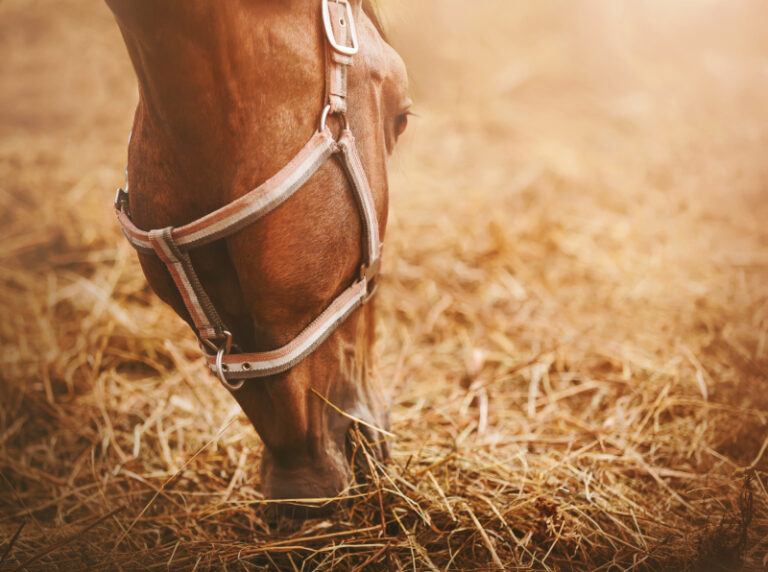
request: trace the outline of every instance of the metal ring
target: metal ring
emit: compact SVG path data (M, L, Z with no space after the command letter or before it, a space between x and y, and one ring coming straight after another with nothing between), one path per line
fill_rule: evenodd
M216 369L218 377L221 383L227 388L231 391L235 391L239 389L243 386L245 380L240 380L234 384L230 383L226 378L224 374L223 365L222 361L226 349L224 345L217 351L216 362Z
M331 111L331 104L326 105L321 114L320 123L320 131L324 131L326 127L326 122L329 115ZM335 114L341 115L343 118L345 126L345 129L349 130L350 127L348 118L345 112L335 112Z

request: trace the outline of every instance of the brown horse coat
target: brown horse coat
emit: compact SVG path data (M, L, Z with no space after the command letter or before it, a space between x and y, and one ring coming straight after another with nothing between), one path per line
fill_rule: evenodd
M107 0L115 14L139 80L139 100L129 152L130 207L136 226L147 229L188 223L243 195L279 170L315 132L325 96L324 43L318 0L167 0ZM244 351L266 351L289 341L353 280L361 255L360 223L357 208L338 164L330 160L289 200L259 222L226 239L193 251L192 259L201 280L221 316ZM379 427L388 428L387 407L372 363L373 307L370 303L357 312L307 359L284 374L248 383L234 395L266 444L262 470L265 495L277 498L332 497L351 482L352 476L345 454L345 439L350 423L315 394L319 393L345 411ZM349 76L349 118L373 192L383 237L387 210L386 161L403 126L408 106L404 65L358 2L353 1L361 47ZM164 265L151 255L141 255L141 265L154 291L189 322L189 316Z

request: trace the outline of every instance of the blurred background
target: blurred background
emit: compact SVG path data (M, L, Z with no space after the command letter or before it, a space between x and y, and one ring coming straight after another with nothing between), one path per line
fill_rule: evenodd
M765 362L768 165L765 159L768 105L768 37L760 29L767 8L760 2L681 1L603 2L497 2L488 0L469 7L450 2L396 3L387 11L393 40L408 62L418 115L396 162L393 208L397 221L413 229L411 220L422 212L424 227L437 226L435 238L451 236L454 261L465 259L462 248L477 251L476 265L488 270L481 256L501 261L520 288L503 287L520 295L528 328L540 328L561 341L566 333L602 352L626 341L645 352L663 352L699 328L726 330L752 360ZM418 263L441 264L446 257L443 251ZM448 259L440 283L450 289ZM485 290L472 301L489 300ZM533 344L547 338L535 333ZM487 273L482 288L491 288Z
M550 565L590 569L611 560L625 568L639 559L660 569L713 561L764 570L767 549L768 285L768 4L759 0L528 1L380 0L390 39L409 67L415 116L390 165L391 203L378 338L381 372L393 397L394 463L428 501L437 524L473 535L477 521L495 531L479 553L449 561L521 567L521 554L543 569ZM204 371L192 332L153 297L111 214L112 189L121 184L128 136L137 99L136 84L116 25L104 3L85 0L3 0L0 4L0 479L0 548L26 522L12 552L13 566L121 505L123 514L37 562L42 567L90 565L122 534L127 537L110 559L141 557L147 566L193 549L218 563L235 557L209 542L223 534L268 543L270 529L253 515L242 525L242 508L259 503L258 438L227 394ZM180 503L161 496L148 514L140 512L156 488L214 438L177 486L196 493L184 499L188 517L160 518ZM448 564L441 556L440 536L429 551L438 568ZM415 538L434 533L414 519ZM478 515L474 522L459 509L469 503ZM433 471L443 496L425 478Z

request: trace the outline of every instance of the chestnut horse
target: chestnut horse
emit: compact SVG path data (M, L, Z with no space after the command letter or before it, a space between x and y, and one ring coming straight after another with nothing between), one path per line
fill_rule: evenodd
M232 382L226 366L234 367L239 355L267 355L299 338L356 284L365 284L367 234L383 237L387 214L387 160L405 126L409 106L406 73L402 60L383 38L368 2L350 0L106 0L116 17L138 79L139 101L129 148L127 178L131 185L120 213L134 229L172 229L164 238L171 240L179 227L228 207L232 212L255 189L289 173L311 143L322 148L329 159L316 164L290 197L256 220L179 255L185 265L163 256L156 243L139 250L140 263L152 289L198 332L212 368L228 386L266 445L262 461L262 488L267 499L333 498L354 481L348 438L354 417L362 421L376 456L386 458L389 450L378 428L389 429L388 407L373 361L374 313L368 294L317 340L301 360L266 376ZM198 282L187 294L198 294L226 328L227 339L207 339L183 286L190 280ZM340 102L332 87L335 81L346 86ZM366 197L370 197L368 219L360 214ZM240 362L241 373L253 364Z

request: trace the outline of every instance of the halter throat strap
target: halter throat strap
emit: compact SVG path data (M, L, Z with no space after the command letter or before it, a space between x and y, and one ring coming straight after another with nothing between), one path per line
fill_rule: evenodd
M124 235L137 251L158 256L168 270L192 319L209 368L229 390L239 389L246 380L270 376L287 371L307 357L342 323L358 308L367 302L375 291L375 280L380 267L381 245L378 220L372 192L348 123L337 140L324 124L328 115L342 115L346 124L348 70L358 49L353 9L349 0L321 0L321 16L325 33L326 100L317 131L295 156L271 178L241 197L198 219L179 227L169 227L147 231L138 228L131 220L127 190L118 189L115 199L115 212ZM362 227L361 261L357 278L292 340L282 347L264 352L231 353L232 337L206 292L194 269L189 252L195 248L232 235L266 216L298 191L332 155L338 159L348 180L358 208Z

